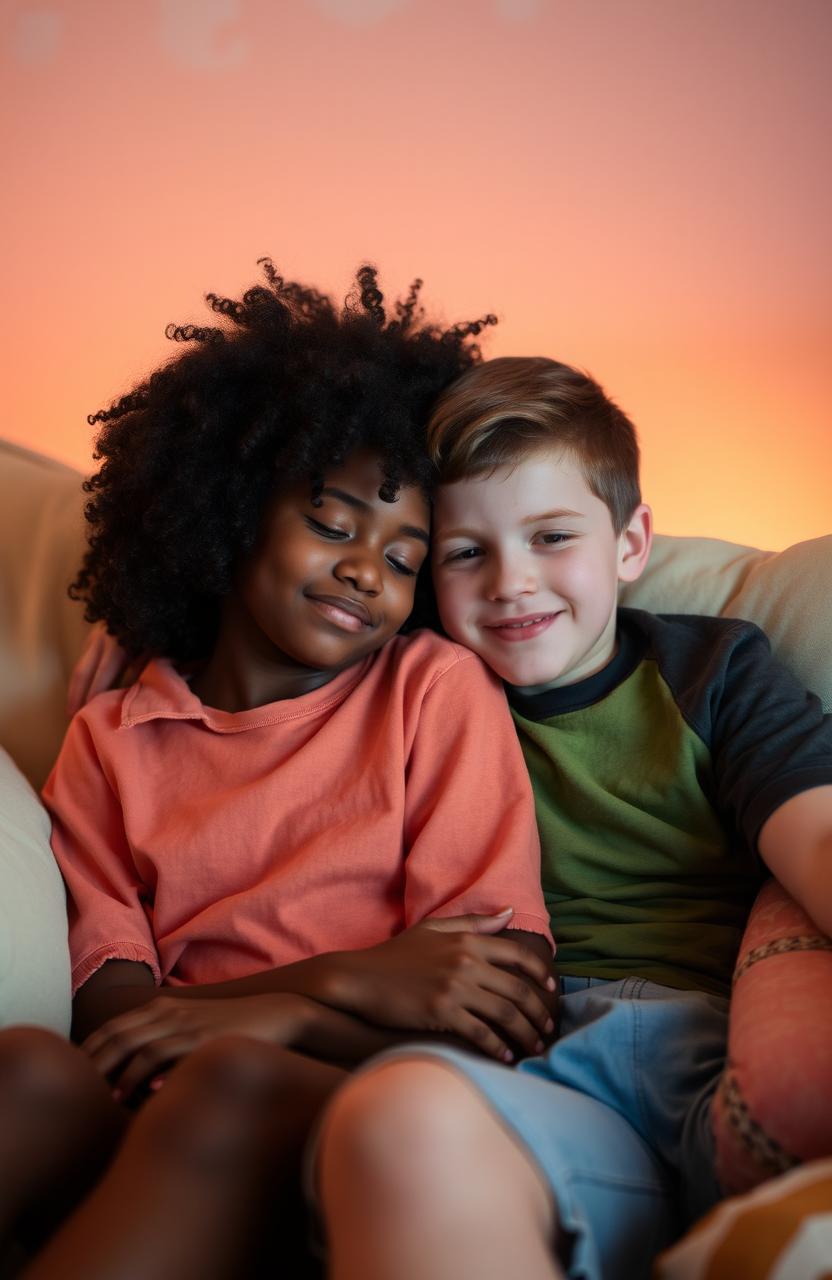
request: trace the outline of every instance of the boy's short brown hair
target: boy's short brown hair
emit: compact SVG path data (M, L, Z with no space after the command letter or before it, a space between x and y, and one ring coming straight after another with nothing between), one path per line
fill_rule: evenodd
M548 446L568 451L579 461L591 492L609 507L616 535L623 531L641 500L639 481L639 450L634 425L591 377L572 367L544 357L500 357L472 367L440 395L428 425L428 449L443 482L449 483L517 462L531 452Z

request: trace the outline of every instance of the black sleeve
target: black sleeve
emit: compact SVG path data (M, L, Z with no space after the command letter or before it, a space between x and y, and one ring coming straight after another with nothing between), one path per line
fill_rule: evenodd
M832 716L824 715L819 699L803 687L783 664L773 657L767 637L756 625L737 619L674 618L656 619L655 647L665 652L666 662L659 662L685 719L709 747L714 771L715 798L718 809L755 851L758 833L770 815L792 796L815 787L832 784Z

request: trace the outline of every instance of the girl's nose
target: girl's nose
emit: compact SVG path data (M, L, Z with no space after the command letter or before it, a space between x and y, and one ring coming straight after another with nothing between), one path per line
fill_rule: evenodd
M334 569L334 575L339 581L351 583L358 590L365 594L378 595L382 589L382 577L380 569L374 557L369 554L362 554L353 547L351 554L343 556Z

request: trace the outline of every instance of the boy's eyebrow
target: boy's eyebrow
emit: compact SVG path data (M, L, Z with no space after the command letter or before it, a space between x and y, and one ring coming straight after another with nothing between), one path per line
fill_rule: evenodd
M551 511L539 514L531 515L523 518L520 523L524 525L535 523L542 520L554 519L566 517L581 519L585 517L581 513L567 509L556 509Z
M519 523L524 526L544 520L562 518L566 517L580 519L585 518L584 514L567 509L556 509L545 513L532 515L522 518ZM447 530L440 530L435 536L435 540L440 541L457 537L472 537L477 536L476 530L464 527Z
M333 486L327 486L320 490L321 495L333 496L353 508L366 512L372 511L371 505L354 495ZM423 542L427 546L431 545L428 532L420 527L409 525L401 525L400 532L405 535L415 538Z

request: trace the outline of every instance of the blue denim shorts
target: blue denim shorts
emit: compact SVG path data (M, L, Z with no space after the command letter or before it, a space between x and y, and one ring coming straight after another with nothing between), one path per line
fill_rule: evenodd
M709 1104L724 1064L729 1000L702 992L674 990L637 977L614 981L561 978L560 1035L545 1053L510 1068L456 1049L421 1044L392 1051L394 1056L430 1056L447 1063L477 1089L509 1131L525 1146L552 1190L561 1226L571 1243L567 1274L574 1280L638 1280L649 1275L653 1257L722 1196L714 1175Z

